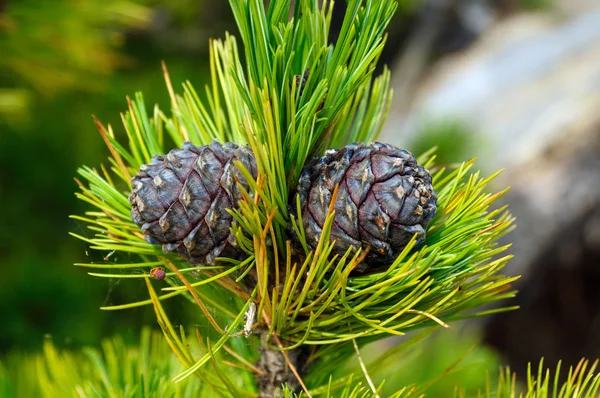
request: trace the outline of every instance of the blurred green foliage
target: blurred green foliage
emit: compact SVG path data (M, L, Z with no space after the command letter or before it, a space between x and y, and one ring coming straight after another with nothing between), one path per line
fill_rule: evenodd
M519 5L525 9L533 11L540 10L546 10L551 9L554 5L555 7L555 0L520 0Z
M483 138L464 122L458 119L444 118L445 119L430 120L423 125L419 132L415 135L415 139L411 143L411 151L415 153L423 153L435 146L437 147L436 154L436 163L442 165L461 162L467 159L475 157L480 153L481 149L486 144Z
M203 379L192 377L176 384L171 379L185 368L173 355L163 335L144 328L136 342L128 345L120 335L103 340L100 348L88 347L75 350L58 349L51 339L46 339L42 351L35 354L14 352L0 360L0 396L4 398L37 397L80 397L85 396L118 397L198 397L227 396L227 390L220 385L216 371ZM478 335L469 330L449 329L430 335L416 336L392 348L382 357L368 360L375 350L365 347L362 351L369 376L379 387L382 376L388 376L379 395L387 396L406 387L404 397L471 397L504 398L525 397L548 398L580 398L597 396L600 391L600 374L596 373L598 362L593 363L581 361L576 368L563 368L547 369L541 360L538 366L531 364L526 375L520 375L526 382L517 384L515 376L508 368L499 370L498 355L478 344ZM253 376L247 367L230 354L221 352L216 356L221 365L238 363L235 371L228 373L229 380L237 387L245 390L244 396L256 396ZM346 378L348 396L371 396L364 374L357 364L350 364L344 369ZM313 389L313 396L326 396L324 389ZM197 341L188 342L194 352L199 349ZM298 397L287 388L285 397ZM385 362L397 364L401 362L401 366L385 366ZM567 376L565 380L559 381L559 373Z
M361 349L361 354L372 378L376 385L385 380L381 396L388 396L404 386L417 385L420 391L430 397L440 397L451 396L451 392L459 385L467 396L476 396L477 391L485 389L485 374L489 375L492 381L496 380L497 371L501 365L499 355L491 349L481 344L479 334L474 328L462 327L460 323L455 323L451 329L439 329L435 332L427 331L419 333L413 333L401 338L392 338L371 344ZM340 375L348 372L361 373L357 359L355 359L340 371Z
M100 76L107 76L119 66L126 63L127 59L114 49L123 41L123 29L143 28L149 21L151 9L127 0L92 0L85 2L63 1L10 2L0 16L0 66L2 81L0 95L0 114L8 118L24 114L32 103L34 93L26 95L28 89L47 98L64 90L74 90L95 91L102 90Z
M72 230L89 236L82 225L67 218L70 214L83 212L82 204L74 197L76 168L82 164L97 166L107 158L107 151L92 122L92 112L104 122L113 124L118 135L122 132L119 113L126 108L125 95L143 90L148 101L169 108L169 102L159 62L167 59L172 81L178 85L187 78L201 87L207 79L207 36L201 32L203 46L182 48L161 43L154 20L162 18L170 21L159 28L171 31L176 38L181 20L170 17L190 7L188 0L173 1L166 9L154 10L143 4L122 0L86 1L54 0L56 1L9 2L0 14L0 205L3 213L0 234L0 254L3 267L0 282L0 310L3 315L3 326L0 330L0 352L13 348L32 349L41 347L44 334L51 334L58 345L98 344L102 337L119 332L129 341L137 335L141 324L155 324L152 311L102 312L97 307L134 298L147 293L116 282L89 278L84 270L73 267L73 263L94 259L83 243L70 238L67 233ZM228 25L229 12L219 16L211 15Z
M50 339L45 340L42 353L32 354L13 353L0 362L0 396L5 398L14 397L79 397L83 396L122 397L146 397L150 396L171 397L193 397L212 396L214 392L208 383L203 383L197 378L191 378L181 383L173 383L171 379L184 368L172 354L161 333L151 333L149 329L143 329L138 344L128 346L120 335L103 341L100 349L88 347L81 350L58 350Z
M196 377L191 377L180 383L173 383L171 379L184 369L174 356L162 335L145 329L136 343L126 345L121 336L102 340L101 349L88 347L78 350L59 350L48 338L44 344L43 351L36 354L26 354L15 352L0 361L0 397L23 397L46 396L51 397L90 396L131 397L156 396L170 397L174 396L189 397L214 396L213 385L216 380L207 379L202 382ZM378 360L382 347L376 350L366 347L362 351L370 375L378 385L383 377L387 378L380 396L388 396L406 386L417 385L419 392L431 397L451 396L451 392L458 386L470 397L485 389L485 374L489 374L492 381L496 380L499 367L497 355L478 344L478 337L475 333L451 329L407 341L392 348L394 355ZM254 391L254 383L251 373L241 370L227 374L234 383L250 392ZM357 363L350 363L343 371L342 375L354 374L352 384L366 384L362 372ZM221 352L217 358L231 362L238 361L232 355ZM193 351L198 351L198 342L192 339L189 343ZM391 340L382 344L395 344Z
M481 344L480 336L472 330L462 330L458 329L448 330L442 329L419 345L412 353L413 360L405 360L404 371L397 372L397 368L391 370L388 379L396 384L410 382L426 388L427 395L433 397L441 397L459 386L465 390L468 396L475 395L478 390L483 390L485 386L485 379L483 375L489 374L493 379L501 363L498 354Z

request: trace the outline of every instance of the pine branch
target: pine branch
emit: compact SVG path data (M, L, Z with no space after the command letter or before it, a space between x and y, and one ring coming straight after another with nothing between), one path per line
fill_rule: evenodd
M189 82L183 85L183 94L177 95L164 68L172 108L170 115L155 107L149 115L141 94L137 94L122 117L127 143L118 142L111 127L95 122L111 153L108 168L81 167L78 197L93 208L75 219L87 223L92 235L72 234L105 254L105 263L77 265L99 269L91 275L147 283L149 299L103 308L113 310L152 304L166 339L187 369L174 379L178 382L210 365L219 375L226 376L214 358L228 342L253 331L266 339L272 349L295 355L312 350L302 367L324 358L348 359L353 353L347 346L356 339L360 344L419 328L446 325L454 320L512 309L502 308L478 312L479 308L513 296L510 284L516 279L499 273L510 258L496 241L513 228L513 219L505 208L490 210L505 191L489 194L486 187L495 176L483 177L473 170L473 160L450 168L436 167L431 153L421 156L419 163L432 170L433 184L438 196L438 212L429 225L425 244L417 248L415 237L393 263L364 276L353 272L368 254L359 250L334 257L331 230L334 218L335 190L317 248L309 250L299 200L293 193L306 161L331 147L341 147L353 141L373 141L378 135L390 105L389 71L373 79L374 68L385 42L384 30L396 7L395 1L350 0L337 44L327 42L333 2L301 1L293 10L290 1L274 0L265 11L261 0L231 0L231 5L244 47L245 67L233 36L211 42L211 81L200 96ZM131 178L154 157L188 141L205 146L214 140L249 145L256 160L256 177L240 162L234 163L247 183L247 189L239 183L242 199L228 211L235 221L231 230L245 258L218 258L217 267L193 267L175 255L162 253L158 246L148 243L131 218ZM181 295L197 306L219 336L205 345L204 354L197 358L186 349L185 336L175 330L160 301ZM256 321L244 326L243 319L249 307L256 308ZM132 263L116 261L118 252L129 253ZM158 266L165 272L160 282L151 282ZM221 376L221 386L230 391L230 381ZM300 249L291 243L292 235L298 238ZM161 282L160 292L153 287Z

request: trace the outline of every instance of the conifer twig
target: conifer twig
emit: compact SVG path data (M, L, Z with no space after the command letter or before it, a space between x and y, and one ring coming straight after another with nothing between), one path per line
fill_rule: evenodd
M273 335L274 338L278 347L283 350L281 352L285 359L287 364L294 375L309 398L312 398L312 396L309 392L308 389L305 384L296 368L290 360L289 357L288 352L282 349L284 348L281 342L281 341L277 335Z
M370 377L359 350L359 348L357 344L355 339L351 339L360 365L364 375L372 391L375 395L376 398L380 398L380 397L374 384L371 378Z
M297 369L291 361L289 357L288 352L285 350L281 341L277 334L273 334L273 337L277 345L280 349L283 356L287 364L308 397L312 398L312 396L309 392L306 386ZM267 312L263 309L262 313L267 327L270 327L270 320Z

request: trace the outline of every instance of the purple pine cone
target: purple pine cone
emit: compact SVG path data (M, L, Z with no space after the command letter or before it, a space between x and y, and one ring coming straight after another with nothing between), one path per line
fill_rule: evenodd
M221 144L214 140L210 145L198 147L186 142L181 149L172 150L165 156L155 156L150 164L141 166L140 173L132 179L133 189L129 197L132 208L131 213L132 219L142 230L147 241L153 244L162 244L163 252L176 252L192 264L214 264L215 258L220 256L238 258L243 254L230 230L234 218L225 210L236 207L241 195L237 182L247 189L247 182L233 162L240 161L255 178L257 171L255 158L249 148L238 146L232 143Z
M312 249L317 247L335 186L340 184L335 206L335 215L330 238L335 240L334 253L343 255L349 247L370 249L364 262L366 266L389 265L405 247L413 235L417 234L417 245L424 243L428 222L435 216L437 197L432 185L430 172L418 165L412 153L387 144L377 143L367 144L355 143L338 150L330 150L322 157L313 160L304 168L297 187L300 198L303 221L307 242Z

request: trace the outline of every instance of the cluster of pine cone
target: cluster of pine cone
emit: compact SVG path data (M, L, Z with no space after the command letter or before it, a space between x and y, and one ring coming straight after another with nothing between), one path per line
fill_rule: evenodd
M300 196L302 219L308 245L314 249L318 243L336 185L338 189L334 202L335 212L331 234L335 254L344 254L350 247L368 249L364 264L368 268L391 263L415 234L419 245L424 241L428 223L435 214L437 197L433 189L429 171L418 165L412 153L381 143L355 143L338 150L327 151L324 156L312 160L304 168L296 190L289 201L295 204L296 193ZM176 252L192 264L213 264L216 257L242 258L243 254L230 230L234 220L226 209L235 208L241 196L238 183L247 189L249 185L235 165L238 160L256 178L257 168L254 156L250 149L230 143L222 144L215 141L209 145L198 147L186 142L182 149L173 150L165 156L155 156L150 164L142 166L139 174L133 178L130 198L132 219L142 230L148 243L161 244L164 252Z

